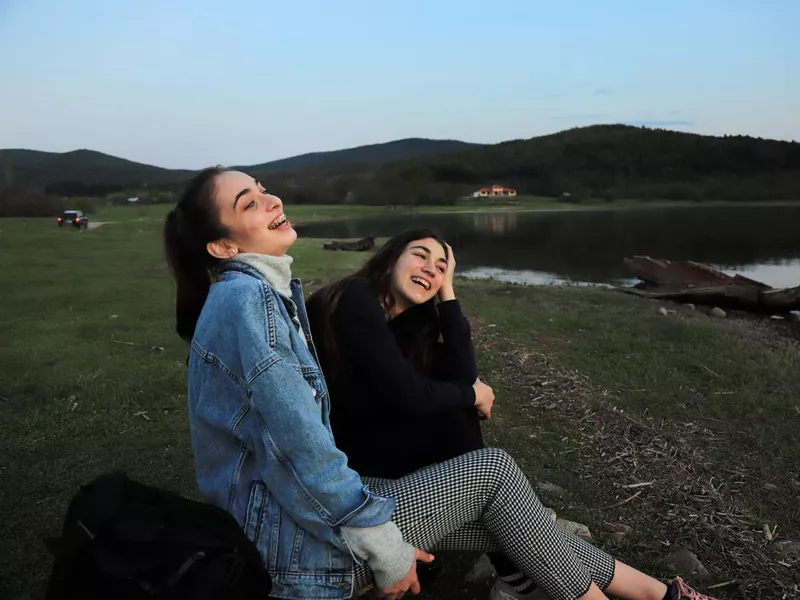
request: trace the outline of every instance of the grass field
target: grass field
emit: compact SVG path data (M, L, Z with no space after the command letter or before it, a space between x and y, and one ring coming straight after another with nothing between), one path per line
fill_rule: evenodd
M800 570L798 557L773 555L763 532L764 523L777 528L775 538L800 540L800 355L795 324L744 319L715 320L700 312L667 305L677 312L659 316L659 304L600 289L543 287L526 288L485 282L459 281L457 290L474 325L482 378L495 387L498 398L496 417L486 428L488 439L509 449L532 478L562 485L564 494L543 498L563 516L589 523L599 542L627 561L661 576L670 575L659 563L676 545L691 548L709 568L715 595L728 598L778 598L796 593L792 577ZM185 344L174 334L172 284L161 253L160 230L163 206L101 210L93 219L109 223L91 231L59 230L51 220L25 219L0 220L0 265L5 279L0 289L0 419L5 427L0 446L0 598L38 598L50 567L41 538L57 532L68 499L78 485L111 468L122 468L141 480L195 494L185 408ZM360 254L323 252L319 240L300 240L293 250L295 272L309 284L350 271L365 258ZM297 222L345 216L364 207L295 207L290 217ZM468 597L457 580L444 576L425 598ZM608 531L608 522L624 522L634 529L623 539L615 539Z

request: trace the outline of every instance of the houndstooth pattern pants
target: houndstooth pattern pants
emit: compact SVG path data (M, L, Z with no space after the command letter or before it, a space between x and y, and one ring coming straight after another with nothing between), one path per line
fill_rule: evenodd
M397 505L393 520L403 534L405 541L423 550L432 552L452 550L484 552L502 551L553 600L575 600L587 592L592 581L605 590L614 575L614 558L581 539L560 529L553 523L524 475L511 457L502 450L487 447L423 469L396 480L364 478L364 482L377 494L395 497ZM360 590L373 584L369 567L357 565L355 571L355 589Z

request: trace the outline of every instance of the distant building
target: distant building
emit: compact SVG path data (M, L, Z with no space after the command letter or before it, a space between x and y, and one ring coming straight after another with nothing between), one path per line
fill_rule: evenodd
M500 185L493 185L490 187L485 187L473 192L473 197L483 197L506 196L516 196L518 192L514 189L505 187Z

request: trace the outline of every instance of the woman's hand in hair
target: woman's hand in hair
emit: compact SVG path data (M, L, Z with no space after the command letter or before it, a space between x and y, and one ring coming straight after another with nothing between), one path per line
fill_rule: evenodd
M395 584L387 588L379 589L377 596L386 600L398 600L404 596L408 591L414 596L420 593L421 589L418 579L416 567L417 561L429 563L434 560L434 556L417 548L416 553L415 560L405 577Z
M444 275L444 280L438 294L438 300L442 302L455 299L454 284L454 275L456 264L453 249L449 244L445 243L448 256L447 261L447 268Z
M491 413L494 402L495 396L492 388L484 383L478 378L473 386L475 393L475 407L482 416L487 420L491 418Z

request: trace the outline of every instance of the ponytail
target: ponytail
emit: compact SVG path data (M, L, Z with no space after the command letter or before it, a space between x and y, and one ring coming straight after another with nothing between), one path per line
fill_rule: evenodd
M178 204L166 216L163 231L163 241L166 260L176 282L176 331L181 338L190 343L212 282L210 272L220 261L206 251L207 244L227 236L227 231L219 221L218 212L214 203L214 178L225 170L218 167L202 170L186 187Z

